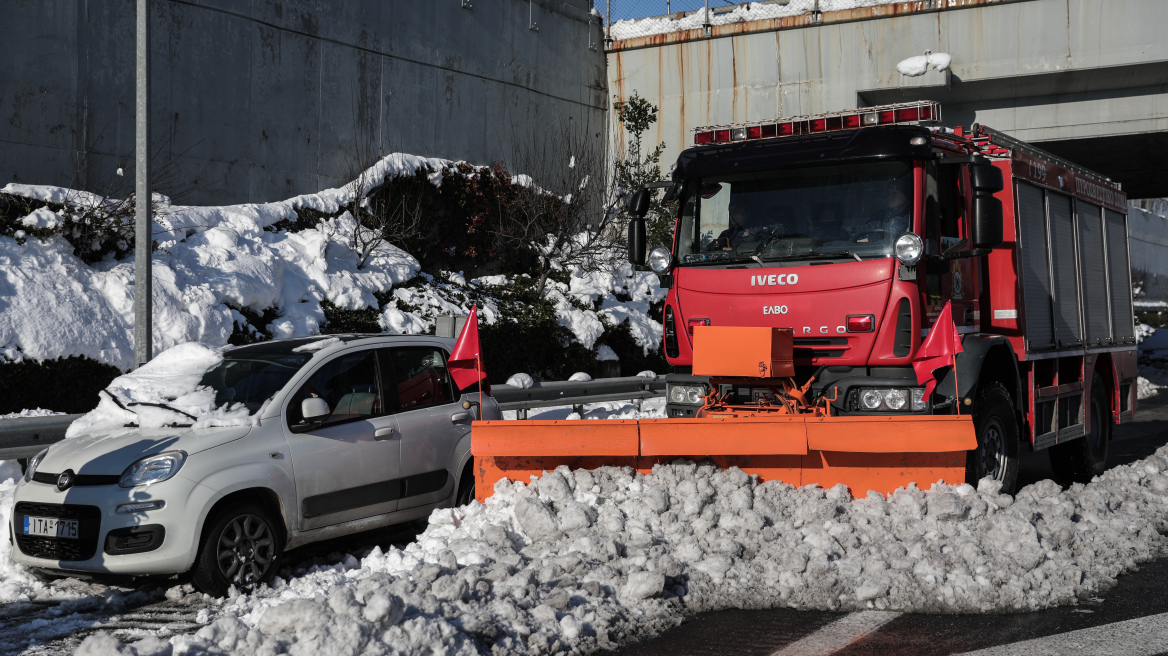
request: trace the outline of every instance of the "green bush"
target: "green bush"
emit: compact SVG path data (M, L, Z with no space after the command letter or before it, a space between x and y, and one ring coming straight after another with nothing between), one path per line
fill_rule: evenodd
M23 409L43 408L72 414L86 412L96 407L99 399L97 394L122 372L117 368L80 355L38 362L30 360L19 362L0 362L0 414L17 412Z

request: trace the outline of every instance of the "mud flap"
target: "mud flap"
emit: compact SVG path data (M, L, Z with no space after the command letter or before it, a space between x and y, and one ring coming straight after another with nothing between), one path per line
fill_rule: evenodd
M870 489L885 494L914 482L924 490L940 480L952 484L964 483L966 452L976 448L976 436L970 416L817 417L800 415L740 418L650 419L635 420L481 421L473 422L471 451L475 461L477 500L484 501L503 478L523 482L564 464L571 468L593 469L603 466L623 466L649 474L654 464L671 462L677 459L709 460L722 468L737 467L764 480L778 480L797 486L816 484L826 489L842 482L854 496L864 496Z

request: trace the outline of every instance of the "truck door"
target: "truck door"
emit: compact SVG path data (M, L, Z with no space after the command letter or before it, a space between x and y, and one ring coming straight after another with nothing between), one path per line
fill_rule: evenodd
M946 302L952 302L952 317L960 333L980 331L980 269L977 257L951 257L973 249L970 228L969 196L965 191L968 187L966 167L957 165L944 165L940 166L930 163L927 170L925 219L926 223L926 249L929 254L945 256L943 261L931 263L927 268L925 296L929 326L940 312Z

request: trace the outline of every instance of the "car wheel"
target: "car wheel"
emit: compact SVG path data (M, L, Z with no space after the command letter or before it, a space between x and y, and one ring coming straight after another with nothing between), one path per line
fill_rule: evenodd
M966 482L976 487L983 478L988 477L1002 484L1001 491L1010 494L1014 493L1019 465L1018 450L1019 431L1012 401L1006 389L1000 382L992 381L980 386L973 415L974 424L977 440L977 448L967 453Z
M232 585L241 590L250 590L271 580L275 572L283 541L277 526L267 511L255 504L224 510L213 517L203 539L193 572L192 581L199 590L213 596L224 596Z
M1076 482L1087 483L1095 476L1102 474L1106 470L1111 426L1108 395L1100 376L1096 373L1092 382L1090 432L1083 437L1051 447L1049 452L1050 460L1056 479L1063 483Z
M457 496L455 503L456 507L459 507L467 505L476 498L475 484L475 480L473 468L473 459L465 468L460 478Z

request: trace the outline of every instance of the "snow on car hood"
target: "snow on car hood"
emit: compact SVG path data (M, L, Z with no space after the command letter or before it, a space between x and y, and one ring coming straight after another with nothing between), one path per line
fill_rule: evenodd
M132 463L143 456L170 451L183 451L190 455L242 438L252 430L251 425L214 428L120 428L89 433L54 444L38 466L38 471L56 473L70 469L79 474L120 475Z

